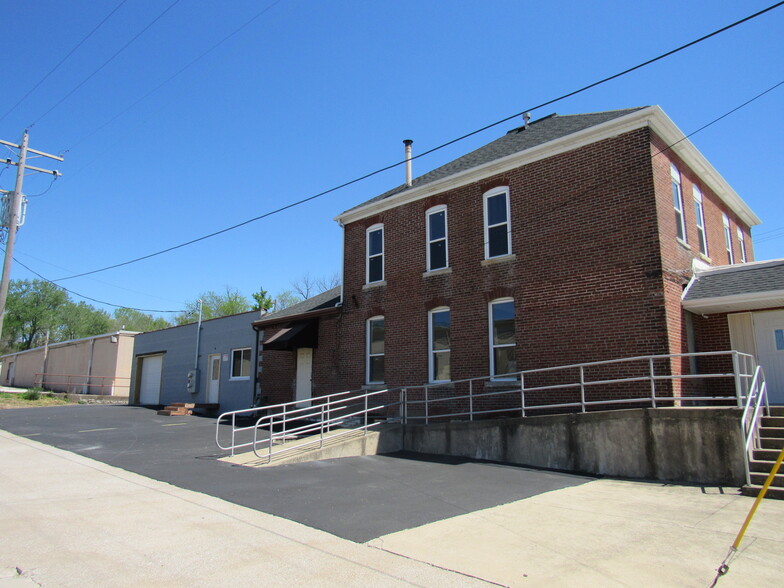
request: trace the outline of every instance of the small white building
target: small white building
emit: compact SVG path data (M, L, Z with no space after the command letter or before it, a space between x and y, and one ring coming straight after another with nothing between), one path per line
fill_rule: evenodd
M50 391L90 394L110 395L124 397L129 395L135 332L119 331L110 333L72 340L0 356L0 385L24 388L41 387Z

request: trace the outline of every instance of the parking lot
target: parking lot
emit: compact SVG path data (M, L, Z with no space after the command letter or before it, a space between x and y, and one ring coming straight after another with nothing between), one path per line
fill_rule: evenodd
M81 405L39 409L0 410L0 429L85 456L151 478L304 524L356 542L363 542L388 534L519 500L550 491L586 483L594 478L469 460L405 454L348 458L257 469L233 466L216 459L226 454L215 446L215 419L200 417L166 417L142 407Z

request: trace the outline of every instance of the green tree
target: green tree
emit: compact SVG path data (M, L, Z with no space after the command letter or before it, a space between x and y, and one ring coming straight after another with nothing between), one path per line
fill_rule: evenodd
M199 314L199 299L202 301L202 319L206 320L253 310L253 304L243 294L227 285L224 293L218 293L211 291L204 293L196 300L186 303L186 310L175 317L176 324L181 325L197 321Z
M6 350L26 350L43 344L46 331L58 327L61 317L61 312L68 302L68 297L66 292L52 283L41 280L12 280L9 286L9 292L6 305L6 313L3 336Z
M277 294L274 301L274 310L277 311L282 310L300 302L304 299L291 290L285 290Z
M252 310L263 310L268 311L274 306L275 302L269 295L267 291L262 288L260 288L258 292L254 293L251 295L255 301Z
M113 325L110 315L106 312L84 302L75 303L69 300L60 309L57 323L50 336L50 342L64 341L97 335L113 331Z
M160 317L154 317L150 314L145 313L134 309L126 308L119 308L114 311L113 320L115 330L123 330L145 332L157 330L172 326L172 324L164 318Z

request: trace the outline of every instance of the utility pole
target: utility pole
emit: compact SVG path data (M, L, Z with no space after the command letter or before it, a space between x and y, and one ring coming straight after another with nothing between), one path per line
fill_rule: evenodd
M7 217L3 220L3 224L7 229L7 237L5 245L5 253L2 274L0 281L0 336L1 338L5 313L15 241L19 225L23 194L22 192L23 182L26 170L50 174L56 177L61 176L60 172L27 165L27 157L30 153L60 161L64 161L61 157L35 150L28 147L29 139L28 129L25 129L20 145L0 140L0 144L19 150L18 159L15 163L11 158L6 158L5 163L18 166L15 187L7 204Z

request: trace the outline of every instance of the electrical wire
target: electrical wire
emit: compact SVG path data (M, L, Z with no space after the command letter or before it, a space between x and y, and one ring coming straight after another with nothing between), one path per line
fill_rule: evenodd
M63 97L33 122L29 126L31 127L39 122L79 89L118 56L143 34L167 13L181 0L175 0L155 18L118 50L107 60L100 66L85 78Z
M119 305L89 297L66 288L48 279L14 257L12 259L18 264L42 280L55 286L77 297L108 306L116 308L125 308L142 312L169 313L173 313L186 312L186 309L174 310L146 309L132 307L123 305Z
M27 98L52 74L83 44L115 13L128 1L122 0L119 4L95 27L75 46L47 73L25 94L10 108L0 118L1 123L9 114Z
M311 196L278 208L263 214L214 232L162 250L119 263L94 270L56 279L55 281L62 281L94 274L138 262L202 241L236 229L295 207L358 182L401 164L397 163L385 167ZM670 149L676 144L707 128L745 106L784 84L783 80L710 122L691 133L684 136L681 140L665 149Z
M224 43L244 29L278 4L283 0L276 0L261 11L252 17L243 24L217 42L208 49L189 62L179 70L136 100L126 108L64 150L63 153L67 153L105 128L131 110L141 102L179 76L196 63L212 52Z
M53 174L49 185L43 192L36 194L24 194L29 198L34 198L43 196L49 192L58 178L59 176Z

